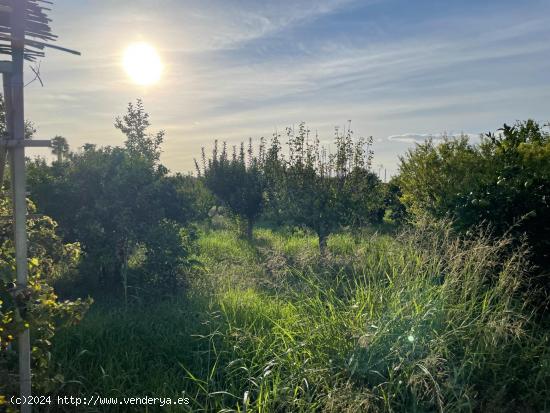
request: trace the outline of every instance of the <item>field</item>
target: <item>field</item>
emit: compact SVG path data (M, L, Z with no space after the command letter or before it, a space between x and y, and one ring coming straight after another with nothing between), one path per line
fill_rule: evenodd
M357 412L361 411L422 412L442 411L537 412L550 410L550 350L548 329L542 328L529 304L531 293L525 293L522 275L529 269L522 248L510 251L508 240L493 241L481 234L467 240L452 237L444 224L438 228L422 229L390 235L367 230L352 234L342 232L329 237L326 257L319 256L317 238L301 231L256 229L252 245L229 229L202 229L198 241L200 267L194 274L183 296L154 302L131 300L127 307L118 302L97 301L79 325L58 331L53 342L51 377L60 374L56 394L100 395L104 397L189 397L189 406L149 407L149 411ZM80 407L79 411L129 411L122 407Z

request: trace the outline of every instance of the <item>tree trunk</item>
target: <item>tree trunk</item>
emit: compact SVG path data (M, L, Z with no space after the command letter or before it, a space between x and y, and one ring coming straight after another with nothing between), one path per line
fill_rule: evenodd
M128 270L128 240L122 240L122 244L119 251L120 267L119 272L122 283L125 307L127 307L128 301L128 277L127 279L128 274L127 270Z
M252 218L248 218L246 224L247 225L246 230L246 236L249 241L252 241L253 239L253 231L254 221Z
M123 287L124 299L125 307L127 307L128 303L128 282L127 261L126 256L124 256L123 261L121 265L121 272Z
M319 241L319 250L321 257L325 257L327 252L327 246L328 234L323 233L319 233L318 235Z

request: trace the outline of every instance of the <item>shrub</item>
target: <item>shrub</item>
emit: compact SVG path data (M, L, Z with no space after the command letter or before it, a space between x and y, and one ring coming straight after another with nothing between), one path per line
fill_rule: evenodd
M4 222L0 224L0 399L4 396L16 395L18 391L16 340L18 333L26 327L30 327L31 333L33 384L35 391L49 392L63 381L62 375L50 376L50 341L60 327L78 322L92 300L59 301L52 284L57 280L72 276L79 259L80 251L78 244L64 244L56 232L57 224L48 217L30 219L28 225L29 249L29 277L28 288L22 289L16 287L15 262L11 223ZM0 215L7 216L10 212L6 198L0 199ZM36 212L32 202L28 207L31 213Z
M175 222L167 220L163 220L148 233L146 242L141 247L136 249L136 255L142 255L141 259L137 258L136 263L130 271L129 277L137 296L143 296L154 297L171 295L185 287L189 273L198 263L193 257L194 242L196 237L193 231L183 228Z
M482 223L486 223L497 236L511 233L518 244L524 235L534 254L534 261L542 272L546 271L550 263L550 242L547 235L550 230L550 132L533 121L529 120L512 126L505 125L498 133L485 136L479 145L469 144L467 136L456 139L447 138L437 144L430 140L418 146L401 159L400 170L397 180L402 192L401 199L409 211L418 216L426 213L436 218L449 217L453 219L457 230L466 231ZM549 280L546 276L546 287L550 288Z

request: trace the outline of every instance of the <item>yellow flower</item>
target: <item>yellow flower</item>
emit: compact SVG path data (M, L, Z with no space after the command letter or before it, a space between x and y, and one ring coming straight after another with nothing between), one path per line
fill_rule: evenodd
M0 395L0 405L3 405L7 403L6 398L4 395Z
M8 340L10 340L10 341L14 339L12 335L10 334L7 335Z

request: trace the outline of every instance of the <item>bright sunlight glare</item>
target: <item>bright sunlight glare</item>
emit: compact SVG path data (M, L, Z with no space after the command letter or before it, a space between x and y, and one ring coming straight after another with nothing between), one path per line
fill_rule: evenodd
M134 82L140 85L151 85L156 83L160 80L163 68L161 60L155 48L146 43L136 43L128 46L125 51L123 61L124 69L132 80Z

